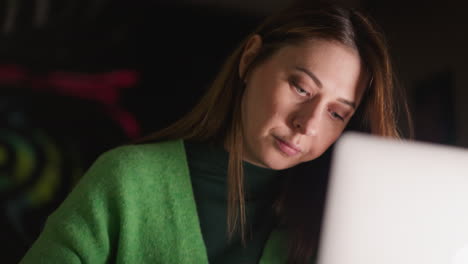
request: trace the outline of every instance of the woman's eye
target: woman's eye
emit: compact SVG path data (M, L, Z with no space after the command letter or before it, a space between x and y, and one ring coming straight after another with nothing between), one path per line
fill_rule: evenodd
M333 119L340 120L340 121L344 121L344 118L340 115L337 113L333 111L330 111L330 113Z
M299 86L295 84L293 84L295 89L299 95L304 96L309 96L310 94L310 93Z

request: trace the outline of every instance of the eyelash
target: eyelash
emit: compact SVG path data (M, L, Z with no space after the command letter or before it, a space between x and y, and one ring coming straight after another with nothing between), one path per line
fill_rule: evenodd
M330 114L333 119L337 120L344 121L344 118L335 112L329 109Z
M293 84L294 88L299 95L305 97L303 96L307 96L307 97L311 95L308 91L300 87L297 83L293 82L292 81L292 86Z

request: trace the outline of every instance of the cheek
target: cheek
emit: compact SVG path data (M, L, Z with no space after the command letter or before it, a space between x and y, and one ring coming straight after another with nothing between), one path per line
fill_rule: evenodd
M336 142L337 139L342 135L343 129L332 128L326 125L320 132L318 137L314 139L310 144L309 152L303 157L302 162L310 161L317 158L323 154L327 149L329 149L332 144Z
M251 93L247 93L245 99L243 108L244 114L243 113L244 122L247 126L245 127L248 132L257 134L262 133L266 133L270 129L274 127L281 117L283 112L282 108L284 108L279 101L273 89L273 91L252 91Z
M265 132L268 128L268 122L265 109L264 103L261 98L247 97L244 103L243 108L243 130L246 140L252 144L258 140Z

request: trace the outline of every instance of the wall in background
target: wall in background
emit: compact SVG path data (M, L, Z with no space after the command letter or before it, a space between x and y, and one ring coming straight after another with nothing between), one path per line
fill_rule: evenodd
M395 60L396 68L411 99L412 106L416 118L424 116L428 117L439 115L433 111L442 110L439 104L445 103L447 98L443 97L432 101L433 108L423 105L419 106L420 98L426 96L426 91L420 88L422 83L427 83L427 87L436 85L440 96L448 95L449 105L444 111L445 119L453 120L453 127L444 122L430 124L430 127L438 126L452 131L453 138L438 138L433 137L430 141L468 147L468 106L466 102L468 98L468 65L466 61L468 57L468 33L466 19L467 12L460 1L435 1L413 2L395 0L393 1L369 1L365 4L384 29L387 34L392 54ZM417 134L430 134L429 127L421 125L414 128ZM438 76L445 75L446 82L441 82ZM426 136L420 139L428 140ZM437 122L437 117L432 122ZM419 120L415 120L416 126Z
M38 233L46 217L60 202L83 172L98 155L108 149L163 127L189 111L207 87L226 57L264 16L277 10L292 0L241 0L146 1L100 0L45 0L39 1L12 0L0 2L0 175L1 232L10 243L1 247L5 263L15 263ZM350 0L348 4L366 8L382 26L387 35L396 66L409 96L415 119L417 139L468 147L468 67L467 60L468 35L464 21L465 11L458 3L426 2L422 5L414 5L400 0L388 1L364 1Z

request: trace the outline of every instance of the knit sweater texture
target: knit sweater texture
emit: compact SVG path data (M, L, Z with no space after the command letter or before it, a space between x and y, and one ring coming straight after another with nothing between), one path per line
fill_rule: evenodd
M106 152L97 159L70 194L54 213L50 215L42 232L20 263L209 263L198 218L184 146L181 140L149 144L122 146ZM283 234L274 230L267 241L259 264L285 263L286 251Z

